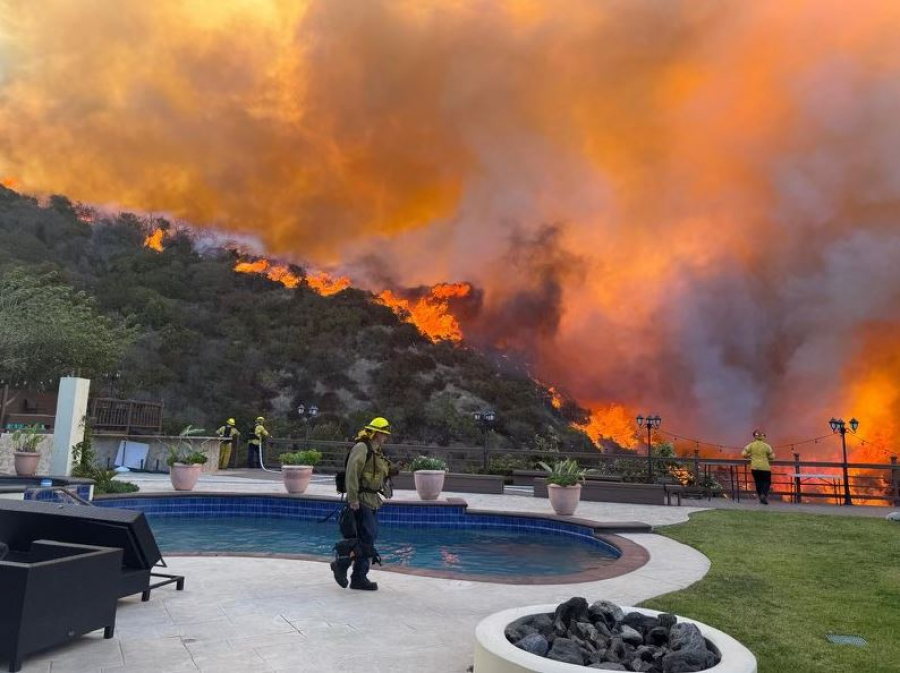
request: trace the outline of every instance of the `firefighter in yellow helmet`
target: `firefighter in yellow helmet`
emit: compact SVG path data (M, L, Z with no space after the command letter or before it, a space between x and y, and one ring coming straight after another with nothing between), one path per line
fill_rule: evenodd
M753 432L753 441L744 448L742 454L744 458L749 458L751 462L751 470L760 504L768 505L768 497L771 486L771 462L775 457L772 447L766 441L766 433L758 429Z
M221 438L219 462L219 469L227 469L230 463L231 457L236 447L241 434L236 426L236 422L234 418L229 418L224 425L217 430L217 436Z
M264 425L265 419L261 415L255 419L253 432L248 441L248 468L261 468L263 459L265 444L265 440L269 437L269 433Z
M372 561L380 563L374 544L378 533L377 511L383 504L382 496L391 497L389 478L394 472L390 461L384 456L383 447L391 435L390 423L382 417L374 419L361 430L347 458L345 482L348 506L346 517L353 516L349 528L355 528L355 535L349 534L342 520L342 530L345 540L337 545L338 552L336 560L330 564L335 580L343 589L348 586L347 573L352 563L353 569L349 584L350 589L377 591L377 583L370 581L367 576Z

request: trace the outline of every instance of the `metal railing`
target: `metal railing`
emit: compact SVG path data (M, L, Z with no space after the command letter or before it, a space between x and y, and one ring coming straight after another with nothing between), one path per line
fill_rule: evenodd
M686 483L705 491L710 490L739 502L752 497L755 492L749 461L744 459L705 458L696 453L690 456L668 457L654 456L652 460L655 480L660 483ZM814 502L841 502L843 498L842 463L827 461L803 461L797 453L793 460L773 461L771 495L791 503ZM486 451L489 467L496 458L520 458L524 467L539 460L549 462L569 458L577 460L582 467L608 473L621 474L626 480L646 483L648 458L637 453L602 453L598 451L575 451L543 452L525 449L501 449L491 448ZM863 503L900 505L900 467L897 457L892 457L889 463L848 463L849 485L854 500ZM393 461L405 462L418 455L434 456L446 461L451 472L482 473L484 447L389 444L384 448ZM318 471L329 472L342 468L350 442L309 440L308 447L321 451L323 455ZM266 465L277 465L279 454L289 451L304 450L308 444L303 439L272 439L265 444ZM833 478L826 480L808 478L803 475L830 474Z

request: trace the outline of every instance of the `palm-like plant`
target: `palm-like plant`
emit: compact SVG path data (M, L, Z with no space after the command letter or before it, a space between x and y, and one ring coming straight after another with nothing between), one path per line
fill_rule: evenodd
M196 450L190 438L204 432L204 429L188 425L179 434L175 442L164 443L168 450L167 465L172 466L176 463L191 465L200 464L204 464L208 461L208 457L202 451Z
M578 463L573 458L554 462L552 466L544 462L539 462L539 466L543 469L548 472L547 483L562 486L573 486L584 482L585 470L579 467Z

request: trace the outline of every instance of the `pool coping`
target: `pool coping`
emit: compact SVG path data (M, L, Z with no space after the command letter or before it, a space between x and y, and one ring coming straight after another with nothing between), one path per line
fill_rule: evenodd
M462 507L465 515L510 517L566 523L590 529L595 539L615 548L619 553L619 557L600 567L576 573L546 577L523 575L498 576L414 568L397 565L378 566L380 570L429 578L517 585L564 585L604 580L626 575L646 565L650 559L650 553L645 547L615 533L652 533L652 526L639 522L599 522L594 520L555 515L551 513L469 509L468 502L464 498L450 497L443 500L428 501L414 500L389 500L384 504L405 507ZM272 498L288 500L303 500L341 504L343 499L332 496L277 493L271 494L213 491L184 491L168 493L162 492L99 495L94 500L112 500L171 499L197 497L230 497L244 499ZM253 552L193 552L166 552L168 557L220 557L284 559L329 563L331 558L308 554L296 554Z

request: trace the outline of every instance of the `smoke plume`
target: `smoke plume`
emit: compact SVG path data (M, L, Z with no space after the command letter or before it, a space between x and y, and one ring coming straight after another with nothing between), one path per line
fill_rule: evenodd
M900 404L900 124L900 3L866 0L852 2L707 0L503 0L367 0L254 1L0 0L0 177L27 191L64 193L81 201L170 214L198 224L261 237L270 252L347 270L377 268L410 287L466 280L483 290L482 315L469 322L469 336L524 351L539 376L588 404L661 414L664 429L740 444L758 424L778 443L826 432L830 415L855 415L888 445L895 440Z

